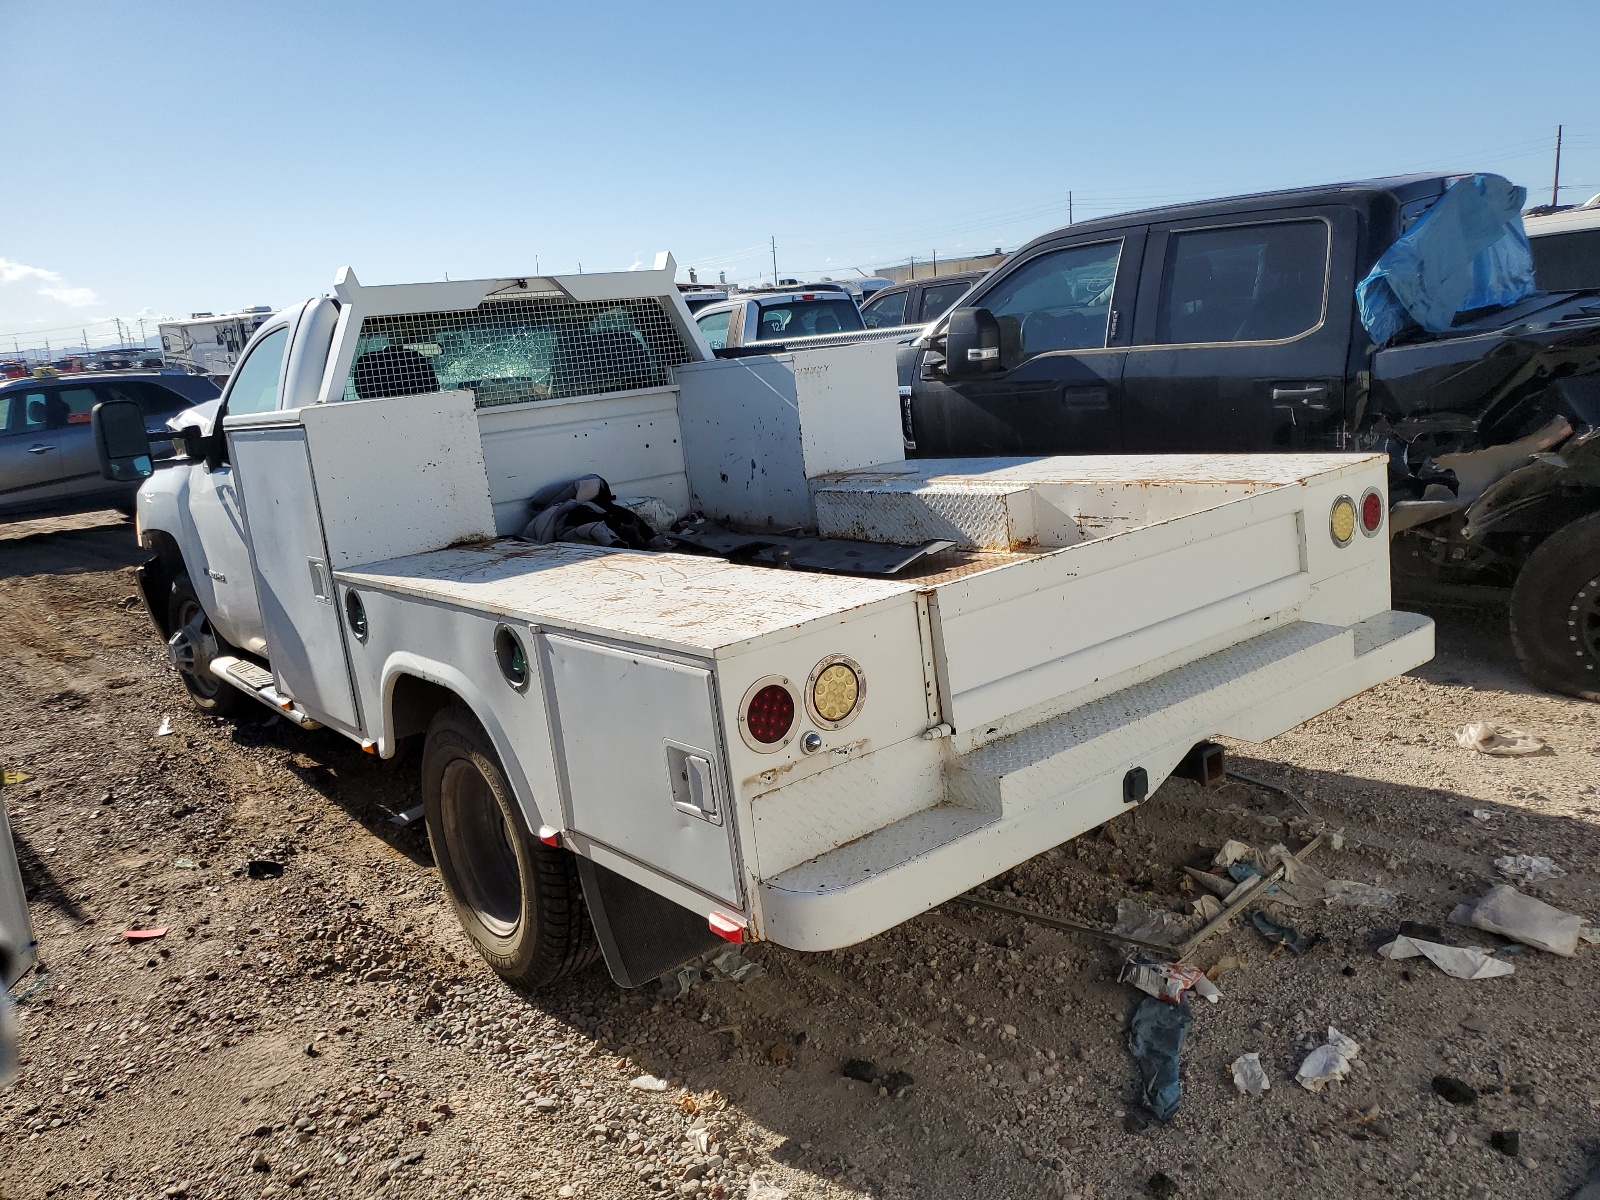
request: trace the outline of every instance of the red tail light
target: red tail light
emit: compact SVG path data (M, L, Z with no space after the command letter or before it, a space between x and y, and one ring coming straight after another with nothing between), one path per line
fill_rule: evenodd
M795 717L794 697L786 687L775 684L762 687L751 699L746 714L746 726L754 740L766 744L772 744L783 740L792 728Z
M1369 535L1375 534L1381 525L1384 513L1383 499L1377 489L1366 491L1362 499L1361 510L1361 519L1364 532Z

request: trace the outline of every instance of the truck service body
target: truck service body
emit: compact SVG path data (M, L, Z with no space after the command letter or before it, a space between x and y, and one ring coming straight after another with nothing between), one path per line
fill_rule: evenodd
M1389 608L1387 461L1381 454L1106 456L907 461L903 452L893 346L878 342L719 360L698 333L664 255L652 271L364 288L347 269L332 294L270 318L254 336L213 421L202 414L172 422L185 456L155 471L138 494L138 539L155 553L140 574L149 609L197 703L218 712L249 695L302 725L331 727L387 758L420 734L430 839L464 927L496 970L520 983L541 984L584 961L578 884L613 976L636 985L724 940L764 939L801 950L835 949L875 935L1141 802L1202 740L1268 738L1432 656L1432 622ZM539 489L594 471L619 494L710 518L748 543L728 555L521 539ZM95 418L111 471L122 461L105 411ZM516 948L536 932L543 957Z

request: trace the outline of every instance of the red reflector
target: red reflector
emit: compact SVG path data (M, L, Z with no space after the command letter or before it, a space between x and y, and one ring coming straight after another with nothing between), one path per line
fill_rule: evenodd
M752 737L765 745L781 741L791 729L795 716L795 705L793 697L787 689L776 683L762 688L752 698L746 713L746 725Z
M540 826L537 835L539 840L545 844L554 847L559 847L560 843L559 831L549 826Z
M815 294L802 294L801 299L806 301L815 300Z
M1381 523L1383 515L1383 506L1381 497L1378 492L1374 491L1368 493L1362 500L1362 520L1365 530L1370 533L1376 531Z
M744 942L745 927L740 923L719 913L713 912L707 920L711 931L719 937L727 941L738 944Z

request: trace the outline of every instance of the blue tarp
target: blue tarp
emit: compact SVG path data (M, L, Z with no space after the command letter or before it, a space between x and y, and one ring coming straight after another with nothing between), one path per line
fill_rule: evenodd
M1388 248L1356 290L1361 321L1376 345L1383 345L1405 329L1416 326L1433 333L1448 331L1458 313L1481 308L1511 306L1536 292L1533 260L1520 215L1527 191L1498 175L1481 174L1459 179Z

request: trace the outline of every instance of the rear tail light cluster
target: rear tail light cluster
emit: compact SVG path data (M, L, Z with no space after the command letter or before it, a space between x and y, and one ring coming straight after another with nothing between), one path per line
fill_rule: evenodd
M1383 494L1376 488L1370 488L1363 494L1360 509L1361 527L1364 534L1370 537L1378 533L1382 525L1385 509Z
M850 723L860 711L865 695L865 678L858 663L844 655L830 655L816 664L801 691L783 676L768 675L754 682L741 699L737 723L744 743L758 752L768 753L783 749L797 735L802 704L812 724L833 731ZM810 754L821 748L821 740L815 732L808 734L802 747Z

